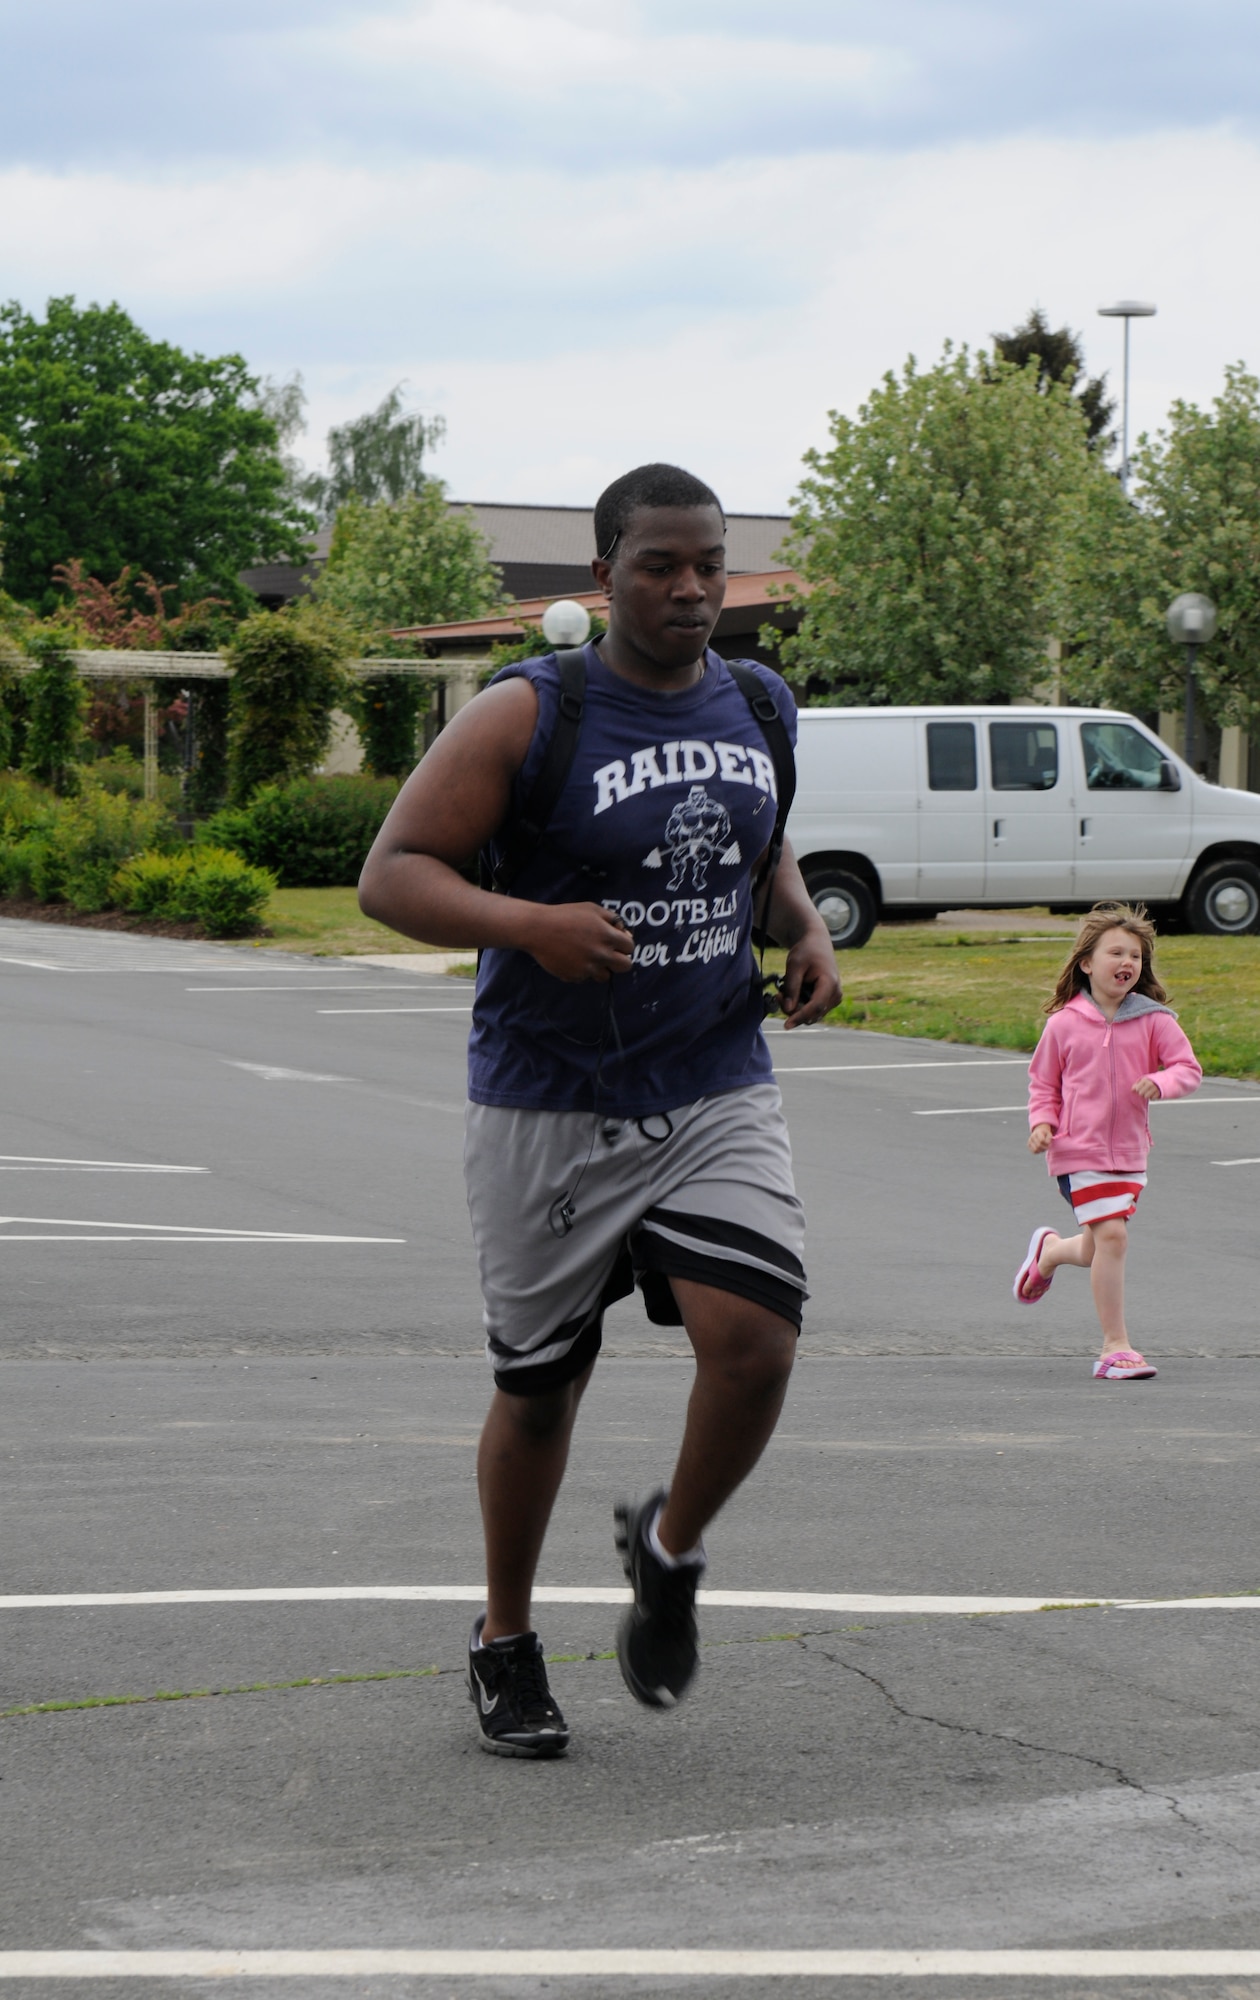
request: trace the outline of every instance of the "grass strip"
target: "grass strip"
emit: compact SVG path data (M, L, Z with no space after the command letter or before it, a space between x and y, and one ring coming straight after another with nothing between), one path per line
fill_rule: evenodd
M363 915L358 906L357 890L351 887L280 889L273 893L263 916L269 935L261 939L242 941L257 949L304 953L314 956L351 956L366 953L415 954L428 948Z
M944 932L937 925L881 925L863 950L837 955L845 997L827 1018L832 1025L932 1040L1031 1052L1044 1024L1042 1007L1069 952L1070 937L1021 935L1019 912L1007 932ZM1260 937L1220 938L1170 936L1159 940L1155 963L1206 1074L1257 1081L1260 1069ZM767 954L767 967L782 969L783 954Z

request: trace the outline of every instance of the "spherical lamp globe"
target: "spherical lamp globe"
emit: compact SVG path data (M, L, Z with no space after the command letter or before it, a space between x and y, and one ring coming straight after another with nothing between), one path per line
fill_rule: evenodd
M1166 623L1171 639L1178 644L1200 645L1210 641L1216 630L1217 614L1214 602L1202 593L1186 591L1175 598L1166 613Z
M575 647L586 643L592 625L588 611L574 600L556 600L548 606L542 618L542 631L549 644L558 647Z

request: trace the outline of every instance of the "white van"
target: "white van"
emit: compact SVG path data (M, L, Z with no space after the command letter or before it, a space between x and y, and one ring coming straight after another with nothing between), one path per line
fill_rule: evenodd
M1032 707L808 708L799 711L798 785L787 831L810 891L839 949L863 945L881 914L934 914L944 909L1033 905L1083 909L1102 899L1140 900L1206 934L1237 935L1260 932L1260 795L1209 785L1136 718L1114 710Z

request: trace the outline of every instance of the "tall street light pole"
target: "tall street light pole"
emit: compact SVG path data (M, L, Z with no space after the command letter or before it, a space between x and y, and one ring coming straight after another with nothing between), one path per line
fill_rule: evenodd
M1130 322L1133 318L1154 316L1158 309L1152 304L1129 300L1122 300L1113 305L1097 309L1100 316L1124 319L1122 426L1122 450L1120 476L1122 489L1127 495L1129 482L1129 409L1130 357Z

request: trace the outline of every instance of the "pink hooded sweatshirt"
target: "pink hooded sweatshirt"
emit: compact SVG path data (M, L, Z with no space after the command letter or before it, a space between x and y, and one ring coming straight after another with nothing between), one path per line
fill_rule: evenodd
M1048 1018L1030 1067L1029 1128L1045 1122L1055 1130L1047 1158L1051 1176L1082 1171L1144 1172L1151 1143L1146 1101L1132 1090L1137 1081L1150 1076L1165 1099L1190 1095L1202 1081L1202 1070L1172 1009L1134 991L1126 994L1110 1023L1089 993L1078 992L1065 1007Z

